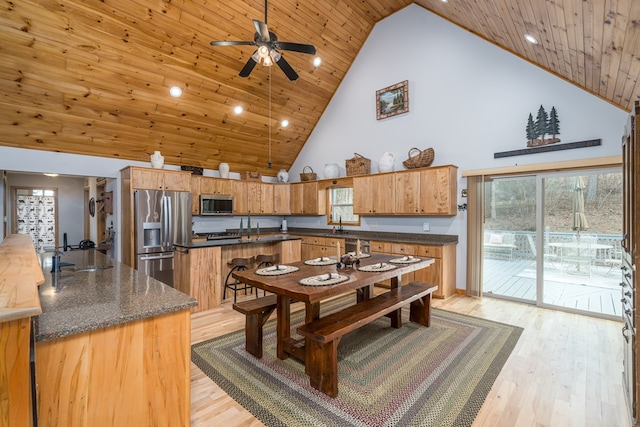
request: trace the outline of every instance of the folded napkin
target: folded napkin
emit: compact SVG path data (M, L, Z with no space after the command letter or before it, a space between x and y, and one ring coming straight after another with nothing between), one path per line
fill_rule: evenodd
M274 265L272 266L267 267L263 270L268 271L286 270L286 266L282 265Z
M371 265L371 268L375 269L379 269L384 268L388 265L385 263L381 262L376 264Z
M413 257L414 256L408 255L402 258L402 259L406 261L412 260L415 258Z
M321 257L317 258L311 261L316 262L326 262L330 260L330 258L328 257Z
M319 281L325 281L333 279L338 279L340 276L340 274L336 273L329 273L321 275L320 275L315 278Z

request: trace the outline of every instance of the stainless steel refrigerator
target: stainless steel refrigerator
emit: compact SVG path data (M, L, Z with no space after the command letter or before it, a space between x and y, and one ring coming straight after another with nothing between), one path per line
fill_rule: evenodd
M191 220L191 193L159 190L136 190L134 194L135 247L136 255L136 269L173 287L174 254L176 243L187 244L191 242L192 227Z

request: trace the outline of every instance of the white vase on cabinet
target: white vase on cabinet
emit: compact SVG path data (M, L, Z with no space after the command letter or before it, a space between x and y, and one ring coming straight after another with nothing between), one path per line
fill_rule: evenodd
M339 167L336 163L333 163L329 164L325 164L324 175L326 179L337 178L339 177Z
M151 164L152 168L155 168L159 169L163 168L164 164L164 157L162 156L160 151L154 151L154 152L150 157Z
M221 178L228 178L229 176L229 167L228 163L220 163L219 166L219 171Z
M283 183L287 183L289 179L289 175L287 171L285 169L281 169L277 174L277 178L278 182Z
M381 157L379 160L378 164L378 168L379 172L390 172L394 170L394 166L395 160L394 154L390 152L385 152Z

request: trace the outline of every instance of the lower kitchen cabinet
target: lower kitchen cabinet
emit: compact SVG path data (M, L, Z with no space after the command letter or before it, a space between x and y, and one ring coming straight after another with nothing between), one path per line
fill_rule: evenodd
M434 263L427 268L416 271L402 277L402 283L405 284L415 280L438 285L438 290L432 294L436 298L446 298L456 293L456 245L420 245L404 243L396 243L377 241L370 241L371 252L404 256L410 255L421 257L434 258ZM382 286L389 286L388 281L379 284Z
M456 245L430 246L432 245L416 245L415 249L414 256L434 258L435 262L428 268L416 271L415 280L438 285L438 290L432 295L437 298L446 298L456 293Z
M336 243L340 242L341 254L345 254L345 241L341 238L334 238L314 236L298 236L302 238L301 247L301 259L303 260L313 259L321 257L337 256L337 250Z

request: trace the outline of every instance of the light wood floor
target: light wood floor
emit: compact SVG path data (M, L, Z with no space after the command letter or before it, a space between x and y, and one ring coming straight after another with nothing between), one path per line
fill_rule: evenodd
M433 305L440 308L523 327L524 331L517 345L496 381L473 425L487 427L551 426L566 427L630 427L622 383L622 357L623 341L620 323L490 298L476 299L460 296L454 296L446 300L435 300ZM227 427L264 425L233 400L196 367L192 363L191 374L191 426L198 427L221 425ZM217 309L192 315L192 342L196 343L244 327L244 316L231 309L231 304L227 302Z

